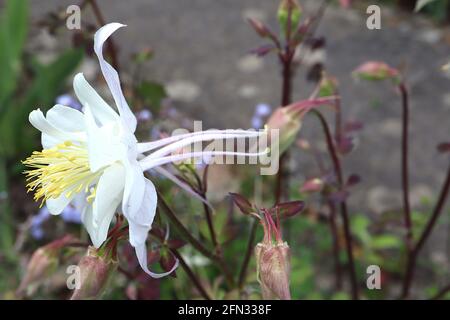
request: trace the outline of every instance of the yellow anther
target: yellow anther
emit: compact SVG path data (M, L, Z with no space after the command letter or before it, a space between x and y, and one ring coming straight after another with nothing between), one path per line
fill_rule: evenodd
M26 166L31 169L24 172L26 174L27 186L28 191L35 191L34 197L35 201L42 199L42 203L51 198L57 198L63 194L69 198L75 193L85 190L87 191L92 184L96 182L101 172L93 173L90 171L88 159L87 150L84 146L74 144L70 141L66 141L53 148L33 152L31 156L22 162ZM88 197L95 197L95 192Z

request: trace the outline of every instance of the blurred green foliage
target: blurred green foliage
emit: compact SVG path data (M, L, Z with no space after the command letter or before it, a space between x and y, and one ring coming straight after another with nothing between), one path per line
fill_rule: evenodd
M9 202L10 182L23 170L20 161L38 145L38 131L32 129L28 122L28 113L39 106L43 111L52 106L55 99L65 84L68 76L72 74L83 58L83 54L81 50L70 49L58 56L55 60L48 64L39 63L32 54L25 54L25 50L29 27L28 0L7 0L0 20L0 157L0 252L11 261L15 261L16 257L12 251L15 232Z

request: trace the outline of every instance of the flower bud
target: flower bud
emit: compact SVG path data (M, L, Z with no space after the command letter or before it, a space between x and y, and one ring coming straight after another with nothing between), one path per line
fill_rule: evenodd
M321 79L319 85L319 91L318 95L319 97L323 97L330 96L336 94L337 90L337 79L331 76L324 74Z
M391 67L384 62L374 61L370 61L363 64L356 69L353 73L356 77L366 80L378 81L381 80L391 79L397 82L399 81L399 71Z
M274 299L289 300L291 299L289 287L290 271L290 249L286 242L274 244L270 243L263 243L256 244L255 253L256 258L258 279L260 283L262 292L263 298L270 300Z
M324 181L322 179L318 178L313 178L308 180L307 180L300 189L300 192L310 193L319 192L323 189L324 185Z
M273 130L271 129L279 130L279 135L278 148L280 154L287 150L294 141L301 128L303 116L312 109L321 105L333 103L338 97L331 97L312 99L303 101L292 104L288 106L277 108L268 120L266 125L268 130ZM276 141L271 141L271 148L275 147Z
M94 247L90 247L86 256L81 259L78 265L80 269L80 282L79 284L73 293L71 300L97 299L102 294L110 277L117 267L118 263L110 258L102 255Z
M51 247L45 246L36 250L33 254L28 264L26 272L16 293L18 296L22 296L28 288L36 287L44 280L50 275L51 275L58 265L58 250Z
M250 24L258 34L260 36L264 38L270 36L270 32L266 26L260 21L256 19L250 18L247 19Z
M67 235L48 244L36 250L33 254L27 266L26 272L16 293L19 296L24 295L28 289L34 290L35 289L55 271L59 263L59 255L62 249L67 245L79 241L71 235Z
M297 0L281 0L278 10L277 15L278 21L282 30L284 35L287 36L289 27L292 31L296 30L299 23L302 12L301 6L299 4ZM290 16L290 22L288 21Z

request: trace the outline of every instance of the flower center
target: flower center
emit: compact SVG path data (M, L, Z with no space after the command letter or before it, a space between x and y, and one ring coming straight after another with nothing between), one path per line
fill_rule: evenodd
M45 149L41 151L36 151L22 163L31 169L24 172L27 177L27 185L28 191L35 191L34 200L37 201L42 199L41 208L45 201L51 198L57 198L63 194L69 199L75 193L83 191L87 193L89 191L95 195L95 188L89 188L93 184L100 175L100 172L93 173L90 169L87 149L83 146L67 141L49 149Z

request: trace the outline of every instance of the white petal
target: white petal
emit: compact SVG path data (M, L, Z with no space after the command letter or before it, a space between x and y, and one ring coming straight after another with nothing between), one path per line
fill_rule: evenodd
M49 211L52 215L59 215L70 202L71 201L73 197L68 197L64 194L62 194L57 198L50 198L46 200L46 205Z
M104 100L86 80L82 73L78 73L74 78L73 84L74 90L78 98L83 105L87 104L91 106L91 110L96 120L101 124L105 124L109 122L118 120L118 115Z
M56 105L47 112L46 117L49 123L61 130L68 132L81 132L85 131L84 119L84 115L79 111L75 109L66 106L60 105Z
M133 218L131 219L144 226L151 228L156 212L157 202L157 193L154 184L148 179L144 177L145 185L145 190L141 206ZM132 237L130 234L130 239Z
M109 23L98 30L94 37L94 50L98 58L102 72L117 106L119 113L125 124L133 133L136 128L137 122L136 118L129 108L121 88L119 76L116 70L104 59L102 50L104 42L118 29L126 25L118 23Z
M119 164L113 164L104 171L100 178L96 188L96 193L93 205L93 211L94 225L101 226L102 222L109 219L107 223L106 232L109 226L109 224L118 206L122 200L125 180L125 170L123 166ZM106 233L102 230L101 239L104 235L106 238Z
M97 226L94 225L93 212L93 205L87 205L82 213L82 221L85 227L89 234L94 247L99 248L103 243L106 239L109 226L111 222L114 212L102 221L101 225Z
M90 236L91 240L96 248L100 247L101 243L96 242L96 232L97 228L94 226L93 211L93 205L88 203L87 205L82 212L82 222Z
M123 157L125 145L122 144L120 140L120 133L119 122L111 122L99 128L96 123L89 104L85 104L85 121L87 132L87 142L89 158L90 171L95 172L104 167L110 165Z
M143 203L144 196L146 189L146 180L143 173L141 168L138 163L136 159L124 159L123 163L124 163L126 171L125 182L125 186L122 204L122 210L127 219L136 219L140 209Z
M40 109L32 111L29 116L29 120L32 125L36 128L42 132L42 143L44 148L50 148L56 144L66 141L81 141L85 139L84 133L78 132L72 132L66 131L56 126L48 121Z
M148 269L147 262L147 251L145 243L144 243L135 247L135 251L140 265L143 270L149 275L154 278L159 278L164 277L168 275L174 271L178 266L179 262L177 258L176 261L174 265L170 271L162 273L156 273L152 272Z

